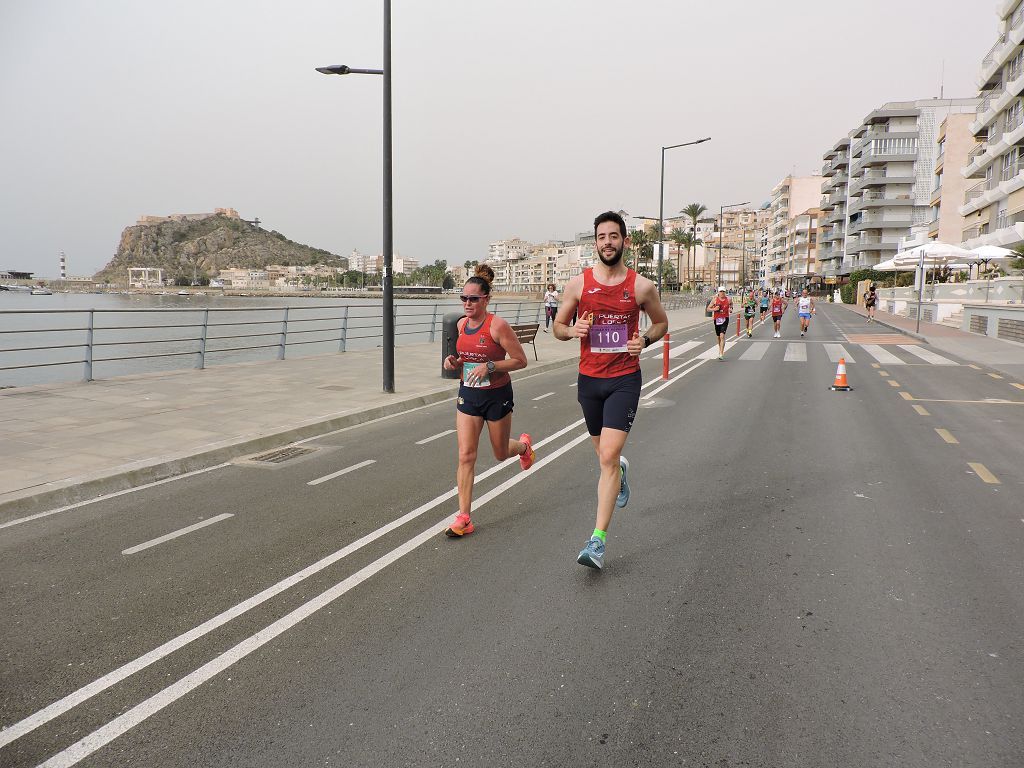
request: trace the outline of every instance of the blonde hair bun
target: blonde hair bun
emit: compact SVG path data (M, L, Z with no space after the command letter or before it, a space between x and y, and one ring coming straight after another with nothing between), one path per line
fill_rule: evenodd
M478 264L475 270L475 276L484 280L490 286L496 276L492 268L487 265L482 263L483 264Z

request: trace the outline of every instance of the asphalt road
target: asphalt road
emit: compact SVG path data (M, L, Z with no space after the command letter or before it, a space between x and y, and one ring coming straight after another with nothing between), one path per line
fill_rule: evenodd
M627 447L633 498L613 519L602 573L578 566L574 558L592 530L598 468L576 403L573 368L516 378L514 432L530 431L538 445L538 465L522 474L515 459L498 467L484 441L478 466L476 534L452 541L439 532L456 509L454 405L449 401L305 442L311 453L274 466L240 462L0 529L0 725L0 765L165 766L873 766L1019 766L1023 764L1024 511L1020 463L1024 392L1011 381L947 356L928 359L927 347L825 304L802 340L792 311L778 340L764 327L733 343L724 362L712 359L710 325L673 339L670 382L662 382L660 348L644 355L644 399ZM835 370L841 344L853 392L830 392Z

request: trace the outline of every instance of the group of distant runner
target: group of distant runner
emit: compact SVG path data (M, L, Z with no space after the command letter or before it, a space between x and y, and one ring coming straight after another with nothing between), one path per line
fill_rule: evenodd
M773 325L773 338L781 338L781 323L783 316L789 305L787 295L781 290L754 289L743 293L740 298L745 326L744 330L748 338L752 337L757 310L763 323L766 315L770 313ZM719 360L725 360L725 344L730 317L733 309L733 303L724 286L720 286L717 293L708 303L707 308L712 316L719 349ZM804 288L796 299L801 338L808 332L811 318L816 312L815 301Z
M598 263L568 281L560 300L552 283L544 295L545 327L559 341L577 341L580 347L577 397L600 466L594 530L575 559L581 564L598 570L603 567L609 527L615 508L624 508L630 499L629 463L622 453L638 408L642 383L639 358L645 348L662 338L668 330L668 320L655 283L627 267L622 257L630 242L622 215L609 211L598 215L593 223ZM526 353L508 322L488 311L494 271L482 264L466 282L460 295L464 316L459 322L455 352L444 359L444 369L462 372L455 412L458 450L457 484L459 511L444 533L450 537L463 537L476 531L471 514L476 460L485 424L493 452L499 462L517 455L522 470L529 470L537 459L532 438L527 432L512 440L513 388L510 373L527 367ZM754 290L740 296L747 338L753 335L755 315L759 310L761 322L771 313L775 339L781 336L781 320L790 303L782 291ZM719 359L724 359L726 334L733 305L724 286L708 304L718 341ZM805 289L796 300L802 336L806 334L816 305ZM640 333L640 312L647 314L651 325Z

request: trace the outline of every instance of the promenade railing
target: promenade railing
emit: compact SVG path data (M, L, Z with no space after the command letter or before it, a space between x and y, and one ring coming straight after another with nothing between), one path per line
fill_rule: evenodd
M328 304L267 307L205 307L0 310L0 387L81 380L191 368L202 369L212 364L285 359L290 355L304 356L370 349L382 346L382 306L375 304ZM458 302L418 302L395 305L395 333L397 345L438 341L444 314L462 311ZM489 309L512 323L543 322L543 303L538 301L521 302L494 300ZM700 298L666 294L666 307L697 306ZM77 367L80 377L71 372Z

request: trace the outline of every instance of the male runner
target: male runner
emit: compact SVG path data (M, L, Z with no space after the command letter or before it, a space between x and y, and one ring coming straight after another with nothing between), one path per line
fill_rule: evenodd
M756 305L755 293L751 290L744 301L743 306L745 322L745 330L748 338L752 337L752 329L754 320Z
M781 322L783 314L788 305L783 296L781 291L777 291L771 300L770 305L771 314L774 326L774 338L780 338Z
M770 301L769 293L767 289L761 289L760 293L759 318L763 324L765 316L768 312Z
M872 283L869 288L864 294L865 306L867 313L867 322L873 322L876 308L877 300L876 284Z
M580 339L578 397L601 468L594 533L577 557L577 563L596 569L603 567L607 533L614 508L626 506L630 492L627 480L628 462L621 454L638 407L642 381L639 360L642 350L662 337L668 329L667 316L661 304L656 285L627 267L622 260L624 250L630 245L625 223L619 214L609 211L598 215L594 223L598 263L570 280L563 290L563 302L553 323L553 336L560 341ZM642 309L652 323L642 337L639 332L639 316ZM576 312L579 318L570 326L570 321Z
M809 329L809 324L811 316L816 313L814 299L810 297L806 288L801 291L801 295L798 299L798 315L800 320L801 330L800 334L802 338Z
M724 286L720 286L717 294L709 303L708 308L713 314L713 323L719 349L719 360L724 360L725 342L725 338L728 326L731 309L731 301L727 295L726 290Z

